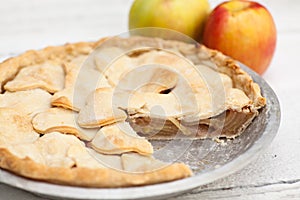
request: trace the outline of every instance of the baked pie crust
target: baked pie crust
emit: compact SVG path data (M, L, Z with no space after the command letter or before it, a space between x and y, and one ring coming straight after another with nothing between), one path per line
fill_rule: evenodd
M192 175L191 169L183 163L166 163L153 158L153 147L148 140L173 138L177 133L190 139L224 137L233 138L238 136L259 113L259 109L265 106L266 100L261 94L259 86L238 66L237 62L217 51L211 50L201 45L189 44L177 41L140 37L126 38L105 38L95 42L85 42L55 47L50 47L37 51L29 51L19 56L7 60L0 64L0 167L24 177L59 184L89 187L122 187L152 184L185 178ZM184 101L178 99L176 95L184 95ZM97 53L97 46L101 46L101 53ZM149 48L140 50L141 45ZM154 109L157 105L164 110ZM111 63L116 56L120 57ZM138 65L144 67L137 69ZM188 84L189 90L185 89Z

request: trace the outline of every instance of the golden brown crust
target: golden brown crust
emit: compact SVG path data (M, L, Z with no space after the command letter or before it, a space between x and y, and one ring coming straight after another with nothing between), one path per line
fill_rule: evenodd
M245 71L241 69L239 65L236 61L229 57L224 55L220 52L213 50L211 50L202 45L198 44L189 44L178 41L165 40L157 38L133 37L128 39L117 38L112 41L109 41L108 45L115 46L122 49L128 50L128 46L132 50L139 50L143 53L141 49L144 47L147 48L152 47L155 49L160 49L173 51L177 52L179 56L183 56L189 60L195 65L204 65L220 73L222 73L228 76L232 79L233 88L237 88L244 92L249 99L248 103L239 109L229 108L228 109L233 111L237 111L242 113L246 116L239 116L244 124L242 128L237 127L227 132L223 131L221 135L214 136L214 134L207 136L206 132L198 134L206 136L204 137L212 137L225 136L229 138L233 138L241 134L244 129L250 124L253 118L259 114L258 110L266 105L266 99L262 95L259 87ZM248 115L250 111L251 115Z
M82 42L71 44L66 44L62 46L49 47L43 48L45 49L34 51L36 50L30 50L16 57L7 59L0 64L0 92L3 92L3 87L6 82L14 78L18 71L23 68L27 66L42 63L46 61L52 61L58 64L62 64L62 60L64 62L70 60L75 57L79 55L86 55L90 53L95 48L100 44L108 38L103 38L96 42Z
M25 177L53 183L90 187L120 187L144 185L175 180L187 177L192 175L191 171L187 166L182 163L178 163L170 165L162 169L148 173L135 174L122 172L106 168L93 169L76 167L72 168L52 167L37 163L28 158L21 159L14 155L5 148L0 148L0 167ZM246 113L252 112L254 116L258 113L257 110L266 104L265 98L261 95L259 86L254 82L248 74L241 69L235 61L219 52L208 49L201 45L186 44L181 42L158 39L139 37L135 37L128 39L116 39L115 45L126 50L128 46L133 47L143 44L147 46L158 47L177 51L182 55L190 60L195 64L205 64L211 61L216 64L212 68L231 77L233 81L234 87L242 89L252 102L242 110ZM37 51L29 51L17 57L9 59L0 64L0 92L3 92L3 87L8 81L13 79L22 68L33 65L49 61L59 64L67 62L80 55L87 55L107 38L103 38L97 42L84 42L55 47L50 47ZM74 107L67 97L62 96L51 103L53 105L75 110ZM250 116L247 123L251 122ZM233 132L232 137L237 136Z
M60 107L71 110L78 112L79 112L79 109L75 108L72 104L67 97L63 96L61 97L60 97L56 99L55 99L51 102L52 106Z
M43 112L41 112L34 116L34 117L31 122L34 129L39 133L44 134L58 131L56 132L71 134L83 140L90 141L94 138L98 130L99 129L84 129L79 126L76 122L76 118L78 114L70 110L68 110L60 108L51 108Z
M192 172L187 166L181 163L176 163L155 171L147 173L129 173L113 170L115 169L103 168L96 169L82 168L72 168L50 167L40 164L34 162L28 158L21 159L13 155L6 149L0 147L0 167L25 177L58 184L66 184L75 186L96 187L105 187L107 188L116 187L137 186L142 185L153 184L161 182L166 182L184 178L191 176Z
M222 73L224 73L228 75L232 78L235 87L244 91L247 95L253 102L253 107L250 107L250 109L254 109L256 110L266 105L266 100L261 94L260 88L258 84L254 83L251 77L243 70L239 67L238 63L229 57L217 51L208 49L204 46L201 48L205 48L209 53L210 51L212 61L216 63L218 66L218 70Z
M120 154L128 152L138 152L139 154L149 156L153 154L153 148L151 144L144 138L137 135L130 126L127 122L120 122L114 124L102 127L91 142L91 145L93 149L101 153L108 154Z
M202 64L206 65L219 72L227 75L232 78L234 86L235 87L243 90L246 94L253 102L250 109L256 110L262 107L267 103L264 97L262 97L259 87L245 71L241 69L238 63L234 60L218 51L212 50L207 48L203 45L197 44L189 44L178 41L170 40L165 40L158 38L150 38L140 37L136 36L128 39L120 38L114 38L114 40L108 42L108 45L113 45L118 47L122 49L128 49L129 46L132 50L136 48L146 47L150 47L170 50L173 51L177 51L181 55L185 57L191 61L196 65Z

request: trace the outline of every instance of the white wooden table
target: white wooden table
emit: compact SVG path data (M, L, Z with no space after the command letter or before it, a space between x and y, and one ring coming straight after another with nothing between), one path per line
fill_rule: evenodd
M276 53L270 68L263 76L276 92L280 100L282 111L282 122L277 136L273 142L263 154L244 169L230 176L196 189L192 192L172 199L232 199L300 199L300 79L300 0L265 0L259 2L263 3L271 12L274 16L278 31L278 40ZM8 57L22 52L28 49L38 49L50 45L57 45L69 42L95 40L103 36L114 35L127 31L127 16L132 0L43 0L1 0L0 13L0 57ZM26 192L0 184L0 199L21 200L29 199L36 200L42 199ZM221 0L210 0L213 6L218 4Z

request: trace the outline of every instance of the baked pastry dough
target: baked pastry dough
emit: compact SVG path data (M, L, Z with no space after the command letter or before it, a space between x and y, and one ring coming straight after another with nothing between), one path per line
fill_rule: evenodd
M0 107L13 108L11 109L17 110L31 117L35 116L36 114L44 111L50 108L51 106L51 98L52 96L47 92L41 89L32 89L34 90L29 90L14 92L10 92L6 91L4 94L0 94Z
M53 93L63 89L64 85L64 72L62 66L61 66L54 64L46 63L44 63L40 65L31 66L21 69L17 75L14 79L15 80L10 81L5 85L5 89L8 91L13 91L11 92L39 88L43 89L51 93ZM55 77L55 79L52 78Z
M29 143L35 141L39 136L33 129L33 128L31 124L31 119L30 117L11 108L0 108L0 128L1 126L0 135L0 147L8 145L15 145L25 143Z
M83 140L89 141L93 139L97 133L98 129L85 129L80 127L76 122L78 114L70 110L67 110L59 108L51 108L45 112L41 112L34 117L32 121L32 124L34 128L38 133L43 134L54 132L59 132L74 135Z
M118 82L118 90L133 91L146 92L159 93L163 93L163 92L168 90L174 88L178 82L179 76L179 74L177 73L169 67L170 68L167 68L163 66L148 66L146 65L134 70L128 72L126 71L122 73L127 75L125 76L121 76ZM142 78L141 79L140 75L143 74Z
M121 157L123 165L125 171L137 173L141 173L148 172L155 170L158 170L167 166L168 164L161 161L157 160L152 157L147 156L143 156L139 154L134 153L130 153L128 154L123 154Z
M91 67L81 67L83 62L76 63L79 61L71 63L65 63L64 65L66 73L65 82L65 86L63 90L57 92L53 95L52 102L52 106L57 106L76 111L79 111L85 104L87 94L88 95L97 88L110 87L109 83L103 75L102 79L98 78L102 76L100 72ZM86 63L84 66L88 66Z
M152 155L153 151L152 145L144 138L138 136L126 122L117 123L101 128L91 143L92 147L97 151L101 153L108 154L121 154L127 152L137 152L142 155Z
M0 167L19 175L33 179L60 184L90 187L123 187L153 184L185 178L192 175L191 169L183 163L166 163L158 160L152 156L154 150L149 140L174 138L177 133L183 137L191 139L223 137L233 138L242 133L266 102L260 91L259 87L248 74L241 70L235 61L219 52L208 49L204 46L157 38L131 37L129 38L105 38L95 42L86 42L46 48L39 51L29 51L17 57L9 59L0 64ZM214 127L211 132L208 127Z
M85 107L82 108L79 113L78 119L78 123L81 127L90 128L100 127L102 126L111 124L119 121L123 121L125 120L127 116L125 112L114 105L113 100L113 92L114 91L109 88L99 88L94 92L87 97L86 103Z

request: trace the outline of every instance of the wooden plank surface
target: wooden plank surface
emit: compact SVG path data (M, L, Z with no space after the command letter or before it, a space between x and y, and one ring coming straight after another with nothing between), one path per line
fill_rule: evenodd
M278 31L278 43L274 59L270 68L263 76L274 89L280 100L282 111L282 122L277 137L264 153L244 169L227 177L196 189L192 192L172 199L187 199L191 200L204 199L300 199L300 89L300 54L300 0L266 0L261 2L273 13ZM111 0L107 1L97 0L28 0L24 1L18 0L1 1L0 14L0 57L7 57L21 53L28 49L39 49L49 45L57 45L69 42L92 40L109 35L116 35L127 31L127 16L132 0ZM26 192L0 184L0 199L20 200L27 199L38 200L42 199ZM210 4L215 5L222 1L212 0Z

